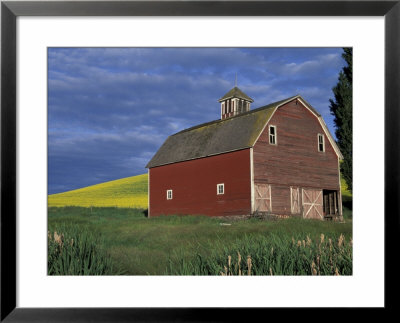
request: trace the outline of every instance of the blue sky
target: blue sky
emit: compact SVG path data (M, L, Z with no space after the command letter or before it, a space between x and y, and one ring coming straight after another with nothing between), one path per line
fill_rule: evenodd
M338 73L344 65L341 48L48 48L48 192L52 194L147 172L146 164L168 136L183 129L202 123L218 119L220 115L220 106L217 100L233 87L237 73L238 87L255 100L252 109L298 94L299 94L321 113L330 130L334 134L333 118L329 111L329 99L333 97L332 88L337 82Z

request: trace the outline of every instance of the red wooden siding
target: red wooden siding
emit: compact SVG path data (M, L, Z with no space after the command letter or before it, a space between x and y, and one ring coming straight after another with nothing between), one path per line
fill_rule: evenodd
M250 214L251 208L250 161L250 149L246 149L238 151L166 165L152 168L149 171L150 192L149 197L150 208L149 212L150 216L180 214L200 214L212 216ZM217 184L224 183L225 194L217 196ZM168 188L173 190L173 197L170 201L166 197Z
M339 181L338 158L318 120L300 101L294 100L278 108L260 136L253 149L254 171L254 182L271 184L272 213L281 214L291 214L291 195L290 187L327 189L334 190L340 190ZM276 125L276 145L269 144L269 125ZM318 152L318 133L325 135L325 152Z

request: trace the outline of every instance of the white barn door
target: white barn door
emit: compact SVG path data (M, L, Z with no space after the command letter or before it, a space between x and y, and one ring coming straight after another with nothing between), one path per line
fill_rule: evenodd
M271 195L271 186L268 184L255 184L255 210L261 212L271 212L272 210Z
M323 219L323 201L322 190L314 189L302 189L303 212L303 218L318 219Z
M299 214L301 213L300 200L299 188L297 187L290 187L291 205L291 213L294 214Z

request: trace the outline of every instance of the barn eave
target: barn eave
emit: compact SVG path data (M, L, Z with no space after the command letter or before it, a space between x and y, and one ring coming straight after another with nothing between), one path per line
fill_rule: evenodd
M151 169L152 168L168 165L174 164L182 162L195 160L204 158L211 157L228 153L239 151L252 148L252 146L247 146L249 147L244 147L236 149L230 150L212 154L207 155L203 156L195 157L187 159L174 161L175 162L170 162L162 164L158 164L154 166L149 166L150 163L147 164L145 168Z

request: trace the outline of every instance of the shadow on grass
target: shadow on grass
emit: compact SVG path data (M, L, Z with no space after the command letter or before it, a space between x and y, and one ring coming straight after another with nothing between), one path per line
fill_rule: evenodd
M352 210L352 200L343 200L343 206L349 209L350 210Z

